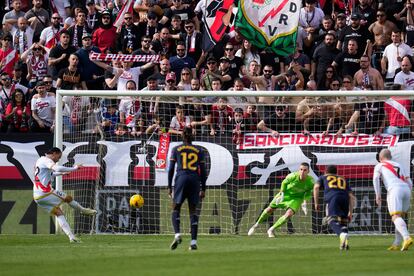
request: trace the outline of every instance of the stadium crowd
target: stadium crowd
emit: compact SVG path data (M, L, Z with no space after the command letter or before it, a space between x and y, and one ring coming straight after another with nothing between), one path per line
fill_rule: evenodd
M288 57L280 57L268 50L257 49L235 29L227 32L223 39L208 52L203 50L203 21L204 1L178 0L135 0L132 13L124 14L122 26L116 28L113 24L125 0L5 0L1 33L0 66L0 132L53 132L55 112L55 89L79 90L79 96L63 97L65 132L84 131L90 126L91 131L115 135L139 135L166 131L179 135L186 125L193 126L193 131L213 136L228 133L239 144L242 132L264 131L275 135L288 131L332 133L402 134L413 135L411 117L414 108L411 99L395 97L383 101L360 98L354 104L352 98L300 98L278 97L254 97L254 90L280 91L285 90L353 90L414 89L413 57L414 35L414 1L380 0L331 1L305 0L301 7L296 52ZM82 90L219 90L252 91L252 97L229 97L179 98L128 97L102 100L82 96ZM90 60L90 52L141 55L160 55L159 63L129 62L113 61L109 64Z

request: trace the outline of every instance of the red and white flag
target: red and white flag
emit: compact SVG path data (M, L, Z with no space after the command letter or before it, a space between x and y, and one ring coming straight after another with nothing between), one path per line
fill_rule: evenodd
M114 26L117 28L121 27L124 20L125 14L126 13L133 13L133 1L131 0L127 0L123 5L117 16L117 17L113 25Z

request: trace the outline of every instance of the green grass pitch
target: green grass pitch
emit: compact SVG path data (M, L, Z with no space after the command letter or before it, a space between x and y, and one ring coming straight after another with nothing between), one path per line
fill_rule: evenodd
M334 236L288 235L280 235L273 239L258 234L252 237L242 236L212 236L204 235L199 238L199 251L188 251L189 236L185 235L183 243L174 252L168 248L173 236L137 235L82 235L82 244L70 244L64 235L0 235L0 275L137 275L274 275L414 275L414 247L405 252L390 252L385 249L392 243L393 236L352 236L350 240L351 249L346 252L340 252L338 239Z

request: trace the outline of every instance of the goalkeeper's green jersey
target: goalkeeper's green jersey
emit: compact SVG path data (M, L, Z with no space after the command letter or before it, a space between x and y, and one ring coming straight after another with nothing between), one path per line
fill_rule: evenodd
M281 187L281 191L283 191L285 197L292 198L308 199L312 196L312 192L314 184L314 178L308 175L305 179L306 180L301 181L299 172L293 172L286 176L286 177L283 181Z

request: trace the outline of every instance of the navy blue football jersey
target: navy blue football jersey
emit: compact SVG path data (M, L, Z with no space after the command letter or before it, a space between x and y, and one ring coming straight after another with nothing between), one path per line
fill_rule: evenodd
M204 152L202 148L194 145L189 145L183 144L174 148L171 155L170 161L175 162L177 167L176 175L185 174L199 174L199 170L200 164L205 162Z
M344 178L340 176L332 174L327 174L319 177L317 183L318 183L322 186L323 184L324 194L324 200L329 202L331 198L337 196L348 196L348 193L352 191L350 186L349 186Z

